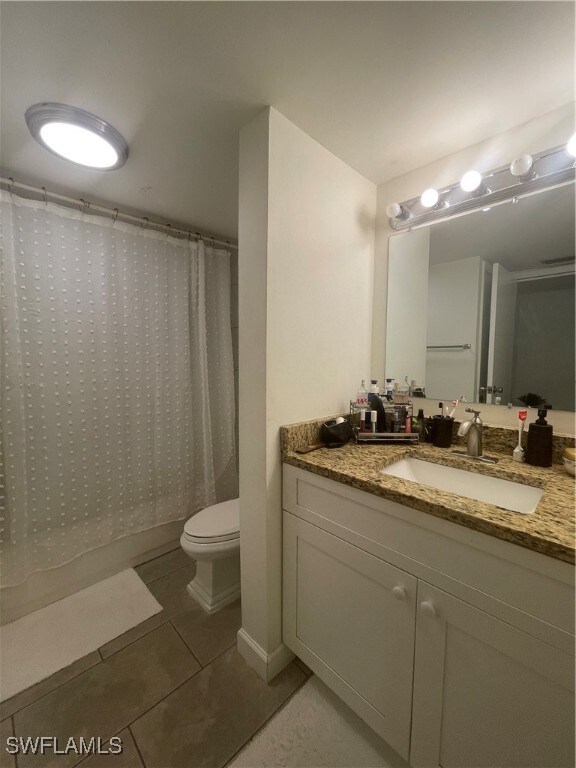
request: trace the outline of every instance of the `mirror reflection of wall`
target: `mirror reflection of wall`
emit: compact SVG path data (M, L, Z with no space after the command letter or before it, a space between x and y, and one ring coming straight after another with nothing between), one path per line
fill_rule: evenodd
M393 236L390 241L387 334L386 375L398 379L417 378L417 384L425 387L428 398L451 399L464 395L468 401L522 405L520 398L528 394L539 395L544 402L559 410L575 411L574 254L575 211L574 184L569 184L464 216L445 220L424 229ZM406 293L406 285L420 285L425 278L428 282L427 296L419 296L418 305L395 300ZM417 317L421 324L426 317L426 338L406 334L406 316ZM395 277L401 273L401 285Z

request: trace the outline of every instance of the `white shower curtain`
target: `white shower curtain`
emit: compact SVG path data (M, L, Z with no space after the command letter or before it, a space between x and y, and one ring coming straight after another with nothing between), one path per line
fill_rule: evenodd
M0 539L3 586L20 584L30 573L58 566L85 552L125 536L190 515L210 504L237 495L234 382L230 317L230 254L226 251L49 204L29 201L1 192L2 302L0 468L4 475Z

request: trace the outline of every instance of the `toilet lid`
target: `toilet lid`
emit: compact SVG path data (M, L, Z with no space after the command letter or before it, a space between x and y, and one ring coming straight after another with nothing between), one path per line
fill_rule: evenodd
M239 537L239 499L233 499L206 508L189 519L185 524L184 533L188 538L204 543L233 540Z

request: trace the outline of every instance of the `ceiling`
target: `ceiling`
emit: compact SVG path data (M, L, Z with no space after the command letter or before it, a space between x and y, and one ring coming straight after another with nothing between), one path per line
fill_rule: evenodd
M1 46L1 173L51 189L231 238L237 235L239 129L270 104L341 159L377 184L570 103L574 98L574 4L570 2L475 2L468 0L452 2L134 2L9 2L0 2ZM130 144L130 158L121 170L105 172L82 169L53 157L33 141L23 120L26 107L41 101L65 102L91 111L118 128Z

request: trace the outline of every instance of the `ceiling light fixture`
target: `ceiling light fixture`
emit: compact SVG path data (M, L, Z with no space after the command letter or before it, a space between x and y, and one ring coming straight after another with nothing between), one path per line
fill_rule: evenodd
M50 152L62 158L81 166L101 170L114 170L124 165L128 156L128 145L122 136L114 127L92 114L82 109L56 103L39 103L28 108L25 115L26 122L34 139Z
M571 156L576 157L576 133L572 135L572 136L567 143L566 148L567 151Z
M525 182L535 178L536 176L536 172L533 165L533 159L531 155L527 154L523 154L513 160L510 166L510 173L521 182Z

